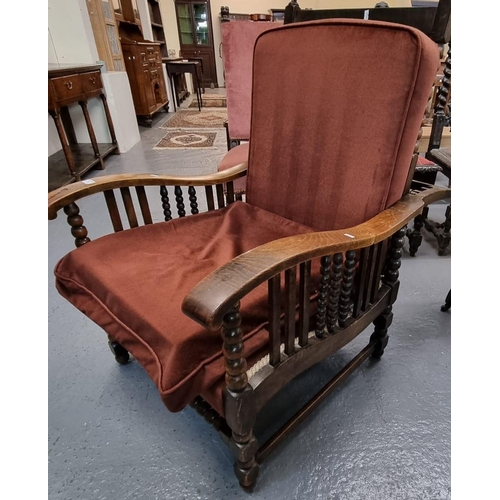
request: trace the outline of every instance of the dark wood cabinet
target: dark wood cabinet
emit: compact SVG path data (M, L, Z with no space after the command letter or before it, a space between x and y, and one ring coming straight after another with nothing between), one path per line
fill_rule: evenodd
M211 13L209 0L176 0L176 12L180 43L181 56L185 59L200 60L202 64L203 80L204 83L218 87L216 68Z
M129 78L136 115L142 123L150 127L152 123L152 115L162 108L168 111L168 100L167 96L160 52L160 44L146 41L142 42L130 40L125 40L122 38L121 42L127 74Z
M166 41L161 15L159 4L158 0L147 0L153 36L153 41L160 43L160 49L161 57L167 57L168 55Z
M139 123L151 127L153 114L163 108L167 111L169 102L167 97L166 86L162 66L161 43L148 41L144 39L142 32L136 0L115 0L115 14L119 22L118 30L127 74L129 79L135 110ZM120 14L116 13L119 7Z
M167 47L167 43L165 39L165 33L163 30L163 22L161 17L160 6L157 0L148 0L149 15L151 22L151 30L153 33L153 41L160 43L160 53L161 57L168 57Z
M115 16L118 21L127 22L138 25L140 26L141 22L137 2L137 0L112 0L113 6L115 12Z

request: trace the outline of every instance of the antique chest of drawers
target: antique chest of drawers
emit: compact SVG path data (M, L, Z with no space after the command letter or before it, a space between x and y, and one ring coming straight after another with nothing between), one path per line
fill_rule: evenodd
M121 44L127 72L129 78L135 110L140 122L148 126L152 125L152 115L163 108L167 111L169 102L167 96L159 43L132 40L121 37Z

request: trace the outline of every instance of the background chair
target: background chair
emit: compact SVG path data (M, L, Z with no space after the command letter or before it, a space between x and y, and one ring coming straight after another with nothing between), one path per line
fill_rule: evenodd
M450 101L449 96L451 92L451 41L447 56L442 84L439 88L436 100L436 106L433 118L431 131L427 151L425 157L437 165L449 181L449 187L451 187L451 147L441 147L442 138L445 125L451 126L451 112L445 113L446 107L449 111ZM435 236L438 244L438 255L444 255L451 242L451 204L445 209L445 218L444 222L440 223L433 221L428 218L429 208L425 208L422 214L416 217L412 229L407 230L410 246L410 253L413 257L422 243L422 229L424 228ZM423 184L416 178L411 186L415 189L419 189Z
M257 38L260 34L280 24L269 22L256 22L249 20L230 21L229 12L223 11L221 27L222 40L221 44L222 50L227 100L228 119L225 124L228 152L223 158L218 167L218 171L223 171L234 166L248 161L250 128L252 66L254 45ZM237 195L244 194L246 185L246 176L235 182L235 191Z
M77 248L63 257L55 268L57 291L104 330L118 362L126 363L130 352L149 374L168 410L179 411L189 404L216 428L235 455L235 472L242 487L253 488L262 462L294 428L322 402L343 379L369 357L380 358L387 345L393 305L397 297L405 225L429 203L449 195L448 189L435 187L407 195L411 156L438 62L437 49L430 39L412 28L351 20L332 20L281 27L261 34L257 40L253 65L253 88L249 162L222 172L190 178L147 174L107 176L72 184L49 194L49 220L64 210ZM373 321L374 327L365 348L328 382L318 381L322 389L260 447L253 431L260 409L293 378L334 353L363 333ZM77 201L103 192L114 232L91 241ZM234 180L248 174L246 202L234 202ZM173 219L171 200L175 199L177 218ZM187 217L186 194L193 217ZM328 65L322 56L323 51L329 54ZM137 205L144 223L140 228ZM158 210L149 202L157 199ZM119 209L117 194L124 206Z
M251 86L253 51L256 39L262 33L276 26L276 24L270 22L232 21L221 22L222 50L225 82L227 97L228 119L226 125L228 151L243 141L248 141L250 132L251 94Z
M240 143L249 140L251 88L251 61L253 44L258 34L277 26L266 23L253 23L249 21L229 22L228 11L220 14L223 21L221 26L224 63L226 70L226 80L228 107L227 139L229 152L225 155L218 167L218 171L223 171L248 160L248 143ZM316 20L337 18L370 19L396 23L414 27L426 34L441 48L451 40L451 0L440 0L437 6L413 8L333 9L301 9L296 0L291 0L285 9L284 24ZM411 165L414 180L420 183L435 184L437 173L442 170L439 165L419 154L421 149L419 143L425 130L431 125L437 91L440 86L439 70L429 97L429 102L423 117L422 128L415 146ZM246 178L241 178L235 185L236 192L240 195L245 192ZM409 251L414 255L413 246Z

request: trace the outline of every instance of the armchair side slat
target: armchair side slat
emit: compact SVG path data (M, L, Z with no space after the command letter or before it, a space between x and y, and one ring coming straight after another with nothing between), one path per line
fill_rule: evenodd
M147 197L144 186L136 186L136 193L138 198L142 216L145 225L153 223L151 214Z
M424 191L407 195L394 205L363 224L344 230L317 232L280 239L258 247L237 257L202 280L184 299L182 308L185 314L211 330L221 327L222 317L231 305L237 302L250 291L273 276L305 261L335 253L359 249L378 243L388 238L405 225L428 204L450 196L450 189L434 187Z

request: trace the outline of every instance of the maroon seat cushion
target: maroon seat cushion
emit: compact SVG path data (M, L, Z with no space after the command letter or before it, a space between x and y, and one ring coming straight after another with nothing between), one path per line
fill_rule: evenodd
M180 411L199 394L203 394L223 378L222 343L219 331L209 332L182 313L181 304L186 294L204 277L236 256L269 241L292 235L311 232L310 228L242 202L236 202L224 209L127 230L102 237L70 252L57 265L55 270L57 290L68 300L126 348L141 363L157 386L163 401L170 411ZM261 328L267 323L267 285L263 285L242 300L241 309L245 339L245 356L249 356L267 343L267 332ZM208 400L219 412L223 413L220 390L209 390Z
M218 167L218 171L222 171L234 166L235 166L244 162L248 162L249 147L249 143L244 143L233 148L227 152L220 163ZM234 192L236 193L245 191L246 183L246 176L241 178L237 179L233 182L234 188Z

